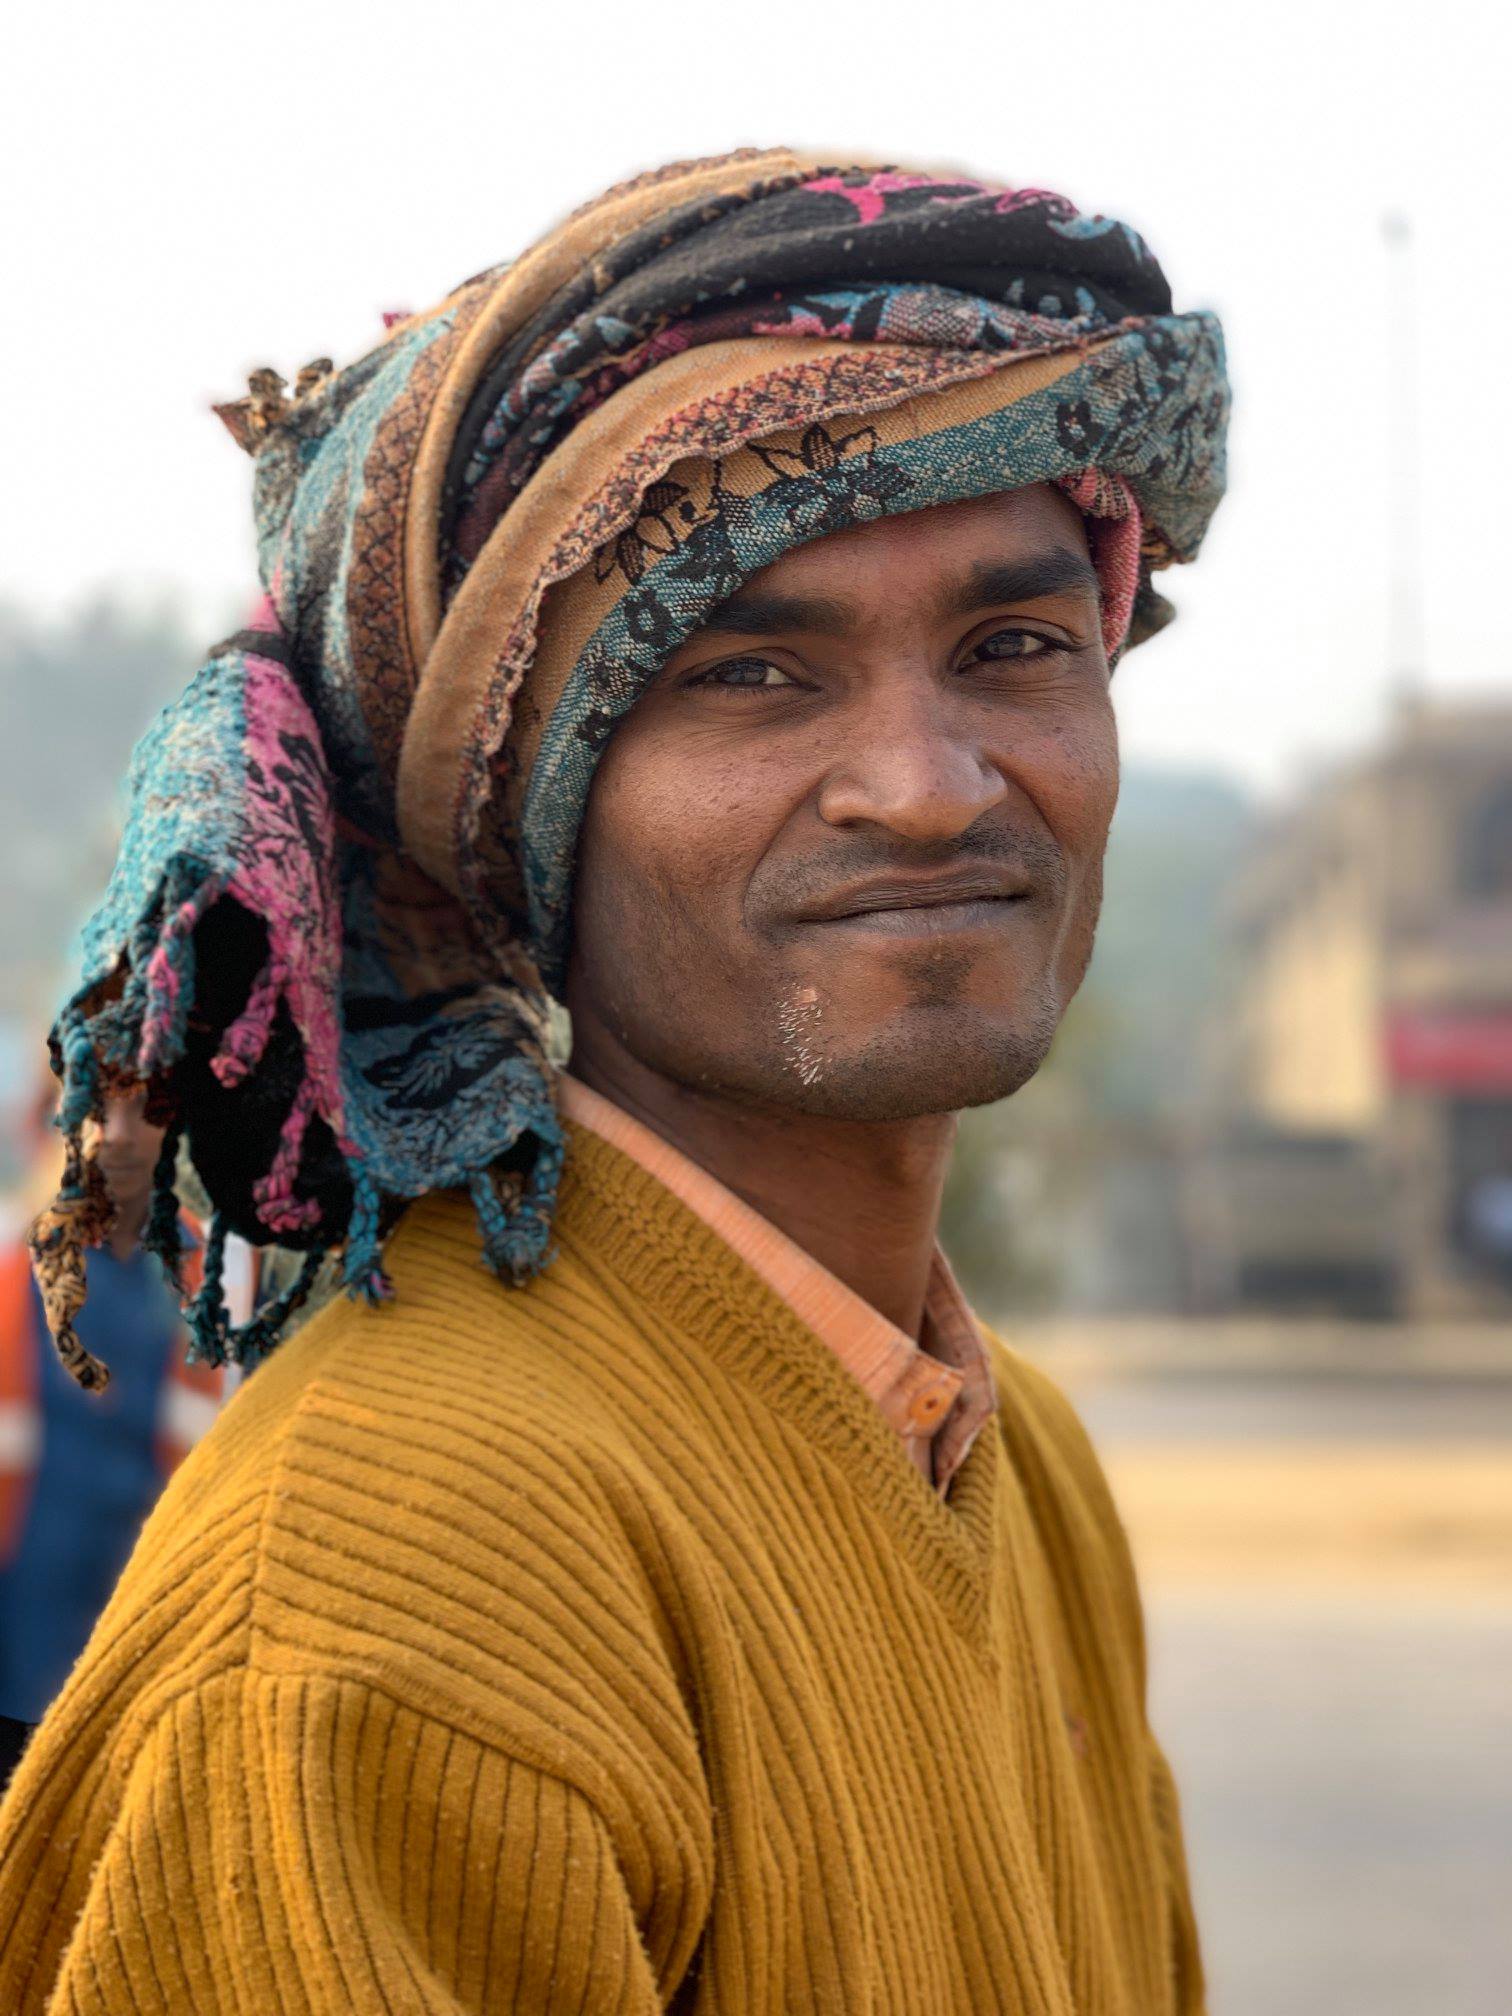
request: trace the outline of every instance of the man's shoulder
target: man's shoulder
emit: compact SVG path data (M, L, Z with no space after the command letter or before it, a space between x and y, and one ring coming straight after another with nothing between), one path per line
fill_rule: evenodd
M623 1313L563 1255L542 1275L515 1287L504 1283L485 1265L469 1199L449 1192L419 1200L392 1239L385 1260L395 1288L392 1298L375 1306L338 1294L251 1376L222 1423L228 1442L237 1427L255 1434L284 1467L324 1477L338 1473L346 1460L369 1467L372 1488L381 1490L380 1469L402 1473L411 1498L427 1484L440 1494L458 1489L473 1503L490 1484L520 1496L532 1478L549 1478L552 1491L566 1489L563 1458L612 1432L616 1415L605 1394L602 1370L632 1337Z
M1097 1562L1109 1569L1124 1624L1142 1660L1142 1630L1136 1573L1127 1535L1099 1455L1071 1397L1049 1370L984 1328L998 1388L1000 1429L1045 1532L1054 1536L1052 1550L1068 1573L1074 1561L1061 1555L1067 1543L1084 1571Z
M1079 1464L1087 1460L1096 1461L1088 1434L1066 1389L1047 1368L984 1324L979 1324L993 1367L998 1394L1000 1418L1010 1411L1032 1434L1050 1439Z
M1024 1461L1032 1461L1047 1483L1064 1496L1075 1496L1122 1549L1125 1538L1101 1459L1071 1396L1050 1370L983 1327L997 1383L999 1423L1008 1442Z
M350 1605L363 1606L385 1572L425 1575L421 1552L451 1531L467 1549L492 1548L500 1560L531 1551L548 1525L611 1524L610 1500L625 1497L599 1482L634 1463L604 1375L625 1319L586 1282L507 1286L485 1267L468 1199L448 1194L420 1200L389 1244L393 1299L374 1307L338 1294L246 1378L164 1492L131 1567L169 1577L213 1534L223 1559L241 1566L261 1616L285 1571L336 1576Z
M233 1689L270 1702L287 1686L332 1689L360 1716L399 1713L573 1784L607 1814L630 1810L621 1777L639 1768L670 1772L684 1795L699 1771L644 1554L646 1518L634 1444L620 1435L614 1391L561 1349L570 1313L598 1366L608 1364L613 1332L586 1284L509 1290L483 1267L466 1200L427 1199L392 1244L395 1300L375 1309L338 1298L249 1376L166 1488L66 1695L50 1716L52 1753L78 1742L126 1758L177 1702Z
M418 1703L490 1740L500 1675L539 1660L530 1685L590 1674L608 1615L655 1653L655 1620L632 1616L625 1592L645 1583L637 1568L636 1453L617 1422L612 1393L551 1347L563 1334L559 1310L531 1310L532 1288L508 1289L482 1266L466 1200L427 1199L393 1246L394 1300L375 1309L338 1297L250 1375L169 1485L132 1562L117 1611L120 1621L178 1615L185 1572L210 1561L225 1595L220 1639L172 1661L174 1684L219 1664L255 1671L325 1673Z
M1055 1376L1036 1360L980 1321L980 1326L998 1385L998 1406L1012 1405L1028 1412L1041 1430L1067 1443L1087 1443L1087 1433L1074 1402Z

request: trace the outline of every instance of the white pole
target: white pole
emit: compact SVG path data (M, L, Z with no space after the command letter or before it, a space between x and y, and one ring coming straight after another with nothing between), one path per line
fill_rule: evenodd
M1421 572L1421 467L1417 373L1417 309L1415 262L1410 221L1402 211L1392 211L1381 220L1389 258L1388 329L1390 389L1386 407L1388 427L1387 664L1390 699L1399 720L1421 696L1425 657Z

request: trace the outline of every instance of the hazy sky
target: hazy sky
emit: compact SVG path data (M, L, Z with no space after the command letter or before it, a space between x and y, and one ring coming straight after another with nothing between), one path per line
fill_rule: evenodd
M1512 410L1500 369L1512 326L1512 160L1507 99L1512 40L1495 5L1119 5L835 5L832 0L645 0L635 7L420 4L144 0L129 8L37 7L11 36L0 110L5 177L4 468L0 595L56 607L102 584L181 592L211 631L252 582L248 465L207 409L265 361L286 374L321 352L346 361L372 345L383 308L421 307L612 180L666 158L773 141L969 166L994 179L1047 185L1140 226L1164 260L1180 306L1213 305L1224 315L1236 393L1231 489L1197 568L1164 577L1182 613L1174 630L1126 662L1116 682L1128 756L1221 765L1275 789L1371 735L1385 715L1389 549L1405 469L1391 400L1395 281L1380 222L1389 209L1412 218L1427 685L1512 694L1506 551Z

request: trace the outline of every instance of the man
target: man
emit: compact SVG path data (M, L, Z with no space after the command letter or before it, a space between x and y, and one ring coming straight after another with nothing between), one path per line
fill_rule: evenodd
M1014 1091L1037 1067L1088 963L1117 778L1111 663L1162 618L1149 568L1192 555L1219 494L1226 399L1216 324L1179 315L1142 240L1055 197L770 151L660 170L588 206L513 265L483 274L344 373L311 366L289 402L270 373L225 417L254 453L266 602L138 753L137 817L57 1037L72 1158L33 1240L61 1351L86 1382L103 1375L76 1335L81 1247L109 1226L109 1202L79 1130L121 1077L147 1082L217 1206L192 1323L206 1355L261 1360L333 1245L358 1296L323 1311L256 1373L169 1493L0 1815L0 1986L16 2009L566 2011L1195 2012L1203 1998L1172 1784L1145 1718L1140 1609L1125 1541L1085 1435L1050 1382L976 1326L933 1242L955 1111ZM307 1250L302 1277L248 1325L230 1329L213 1277L229 1230ZM550 1063L551 999L571 1013L571 1071Z
M215 1419L225 1375L218 1367L186 1364L179 1306L157 1263L139 1249L162 1132L146 1123L140 1095L108 1104L98 1154L118 1207L109 1239L89 1256L89 1299L80 1330L111 1359L116 1375L107 1407L96 1404L65 1375L51 1347L21 1237L14 1235L0 1247L0 1739L11 1748L0 1756L0 1784L9 1776L16 1741L41 1717L80 1652L166 1479ZM56 1095L51 1091L36 1108L32 1150L49 1192L57 1183L50 1120Z

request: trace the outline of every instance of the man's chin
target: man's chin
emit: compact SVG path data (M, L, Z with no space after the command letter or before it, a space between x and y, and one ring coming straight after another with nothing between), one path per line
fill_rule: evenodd
M128 1164L124 1166L106 1161L102 1156L99 1167L116 1209L123 1212L135 1208L149 1200L155 1165Z
M1026 1024L1008 1025L957 1006L947 1014L913 1013L848 1043L830 1032L796 1056L789 1052L780 1085L771 1087L772 1102L812 1116L870 1122L897 1122L994 1103L1020 1090L1046 1061L1059 1015L1045 1014Z

